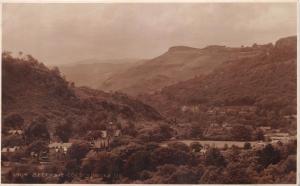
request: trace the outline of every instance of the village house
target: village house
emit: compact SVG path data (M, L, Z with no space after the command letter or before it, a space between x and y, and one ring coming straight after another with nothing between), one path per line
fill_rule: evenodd
M122 136L121 135L121 131L122 130L111 127L110 129L106 130L102 130L101 129L100 134L101 135L92 137L89 139L90 141L91 148L97 151L101 150L102 149L108 149L111 143L114 139L114 138Z
M101 133L101 138L107 138L108 137L107 132L106 130L102 130Z
M208 144L204 144L202 148L201 148L199 152L197 152L199 155L204 156L206 154L210 147ZM197 151L194 149L191 151L195 152Z
M2 153L8 153L6 154L10 153L14 153L18 151L19 150L21 150L21 147L19 146L15 146L13 147L3 147L1 150Z
M258 128L264 132L267 132L271 130L272 128L269 126L261 126Z
M30 152L31 159L32 158L38 158L39 161L48 161L49 159L48 151L43 151L39 153L34 152Z
M296 125L297 125L297 115L287 115L282 117L284 118L284 119L291 124Z
M211 123L210 126L210 128L217 128L215 127L219 128L221 126L217 123Z
M181 111L184 112L185 112L189 111L193 113L197 113L201 110L200 109L198 105L187 106L185 105L181 107Z
M48 161L49 160L48 151L43 151L40 153L39 160L44 161Z
M246 108L249 112L254 113L257 111L257 107L255 106L247 106Z
M255 142L251 144L252 148L257 150L260 149L264 148L268 143L261 141L257 141L259 142Z
M9 129L8 134L13 135L23 135L23 131L21 130L10 130Z
M224 116L225 114L226 116L226 112L227 111L223 110L219 112L219 114Z
M98 139L97 139L91 142L90 144L92 145L92 149L93 149L97 151L103 149L109 148L110 142L111 142L109 138L100 138Z
M215 108L211 108L206 112L210 115L216 115L220 109L217 107L213 107Z
M248 111L242 110L238 112L238 114L243 115L248 115L250 113Z
M275 143L281 141L279 142L285 143L289 142L292 139L289 133L280 132L278 133L269 133L265 134L265 138L269 141L271 141L271 143Z
M48 159L48 157L57 159L58 160L64 160L66 156L68 150L72 145L72 143L67 143L53 142L48 145L49 151L49 153L43 153L42 156L43 159Z
M229 131L233 128L232 125L226 122L225 121L222 125L223 128Z
M64 152L62 153L66 154L68 149L72 146L72 143L65 143L53 142L55 143L50 143L48 146L49 150L51 151L60 152Z
M281 131L281 129L272 129L271 131L274 133L280 133Z
M121 130L117 129L119 130L116 130L114 136L117 137L121 136Z
M98 130L88 131L87 138L88 142L89 140L90 148L96 151L107 149L109 148L112 141L116 138L120 137L121 135L121 130L119 129L118 128L116 124L110 121L106 127L106 130Z
M190 109L193 113L198 113L200 110L198 106L194 105L195 106L191 106Z
M206 154L210 147L208 146L210 145L204 145L202 149L201 149L199 153L202 155L206 155Z
M181 107L181 111L184 112L188 111L188 107L184 105L184 106Z
M282 117L287 120L292 120L297 119L297 115L286 115Z
M257 109L257 107L253 106L226 106L222 107L216 107L210 108L207 112L210 116L217 115L237 115L237 114L245 116L250 115L255 113Z
M226 133L226 129L221 126L220 124L216 123L211 123L209 127L204 131L203 135L206 137L218 135L224 135L222 134Z
M109 122L108 129L115 130L117 130L117 124L116 126L113 122Z

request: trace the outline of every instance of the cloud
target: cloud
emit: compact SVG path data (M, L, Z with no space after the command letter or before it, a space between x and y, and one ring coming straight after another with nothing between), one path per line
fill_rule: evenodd
M196 47L203 47L210 44L225 44L231 46L250 45L256 42L260 43L273 42L280 37L296 34L296 22L297 18L296 3L197 3L161 4L157 3L137 4L115 4L3 4L3 46L5 50L20 51L31 54L47 64L70 63L88 58L108 59L113 58L149 58L157 56L167 50L172 45L186 45Z

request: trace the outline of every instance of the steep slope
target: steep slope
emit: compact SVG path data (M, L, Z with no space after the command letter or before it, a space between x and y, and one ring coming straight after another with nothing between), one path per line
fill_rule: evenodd
M62 73L64 74L68 81L72 81L73 82L78 86L87 86L93 88L99 88L99 84L100 86L105 80L110 78L111 77L137 65L144 60L133 59L113 60L100 60L92 59L90 60L86 60L77 62L73 64L63 65L58 66Z
M187 80L199 75L208 74L214 70L217 67L226 61L239 59L258 55L262 52L264 52L269 49L272 45L266 45L264 46L236 48L231 48L223 46L211 46L201 49L182 46L171 47L168 51L160 56L145 62L137 66L131 68L106 80L102 86L99 87L105 90L119 90L132 95L137 95L143 93L150 93L161 90L164 87L178 82Z
M194 105L210 107L219 106L246 105L253 105L287 114L296 114L296 86L297 78L296 73L297 41L296 37L289 37L283 38L277 41L270 51L259 54L261 55L249 56L248 58L232 60L224 63L208 75L198 77L166 87L161 91L151 95L142 95L140 98L166 114L174 115L174 112L179 111L183 105Z
M123 94L117 93L111 94L88 88L78 88L71 84L61 77L59 70L57 68L49 69L30 56L22 59L12 57L5 52L2 57L2 106L3 119L9 114L16 113L22 116L25 120L28 123L38 116L42 116L48 119L49 129L53 129L53 126L64 122L68 117L72 120L76 129L80 130L77 132L86 132L81 128L92 123L96 125L110 120L131 121L154 121L162 119L160 114L151 107L142 103Z

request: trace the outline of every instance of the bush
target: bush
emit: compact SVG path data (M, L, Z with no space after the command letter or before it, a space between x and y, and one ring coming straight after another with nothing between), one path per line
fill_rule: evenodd
M226 162L225 159L221 153L219 149L215 148L210 148L206 156L205 161L206 165L211 165L219 167L223 167L226 166Z
M188 166L181 166L177 168L175 172L173 172L170 178L169 183L172 184L197 184L198 182L198 178L200 177L197 171Z
M172 142L168 144L168 147L172 148L186 152L189 152L190 151L189 147L185 144L181 142Z
M193 151L198 152L200 152L203 147L199 142L192 142L190 145L190 147Z
M69 160L73 160L74 159L78 162L80 162L81 159L85 157L85 155L89 152L90 148L89 150L89 144L85 143L75 143L68 149L67 154L67 158L68 156Z
M151 156L152 156L154 166L162 165L166 164L170 164L181 165L190 164L192 161L193 163L193 156L188 153L185 152L177 149L169 148L168 147L166 148L161 147L155 150L154 150Z
M38 117L26 128L25 133L25 137L27 144L28 144L37 140L42 140L49 141L50 139L50 135L48 131L47 124L47 119L43 117Z
M7 147L22 146L24 143L24 139L20 136L11 135L9 136L3 136L2 139L2 147Z
M57 135L61 140L61 141L65 143L69 141L69 139L72 135L72 124L70 120L69 120L64 123L65 124L57 125L55 128L55 135Z
M262 167L260 168L264 168L266 167L270 164L275 164L279 162L281 158L280 156L280 152L274 148L271 144L269 144L262 149L263 150L258 150L257 153L258 159L257 157L258 164Z
M8 115L8 116L4 118L4 126L2 127L15 128L13 129L18 128L19 128L23 127L24 121L24 119L18 114L12 114Z
M247 143L244 143L244 149L247 150L252 148L250 143L249 142L245 142Z
M152 168L153 166L152 162L151 161L150 152L146 151L138 151L130 156L124 166L124 174L128 177L132 179L139 179L139 173L144 170L148 170Z

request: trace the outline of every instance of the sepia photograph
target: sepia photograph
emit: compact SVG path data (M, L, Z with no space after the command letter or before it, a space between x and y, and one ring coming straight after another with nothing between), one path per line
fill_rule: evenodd
M1 184L291 184L296 185L299 178L297 171L297 31L298 1L243 1L147 2L64 2L2 2L1 29L2 40L1 75Z

